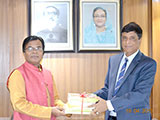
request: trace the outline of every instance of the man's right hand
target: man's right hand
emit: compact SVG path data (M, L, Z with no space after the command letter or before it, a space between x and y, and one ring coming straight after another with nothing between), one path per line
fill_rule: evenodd
M64 109L59 107L52 107L52 113L51 111L52 115L54 115L55 117L64 116L65 116Z

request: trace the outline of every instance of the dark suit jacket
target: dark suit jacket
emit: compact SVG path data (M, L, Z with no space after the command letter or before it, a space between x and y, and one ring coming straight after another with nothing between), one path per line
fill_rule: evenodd
M123 56L123 53L119 54L120 55L111 56L109 60L108 71L105 82L105 87L95 92L97 95L106 100L111 100L111 102L117 115L117 120L150 120L151 116L149 104L149 98L154 81L154 79L156 71L156 63L153 59L146 56L142 53L141 54L140 50L133 60L127 70L123 79L123 81L119 89L119 90L115 96L113 96L115 85L117 74L121 60ZM106 120L107 120L110 111L106 111Z

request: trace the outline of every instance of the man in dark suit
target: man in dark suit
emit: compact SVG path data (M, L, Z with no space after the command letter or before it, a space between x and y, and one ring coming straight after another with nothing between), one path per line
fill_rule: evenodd
M156 62L151 58L144 55L139 49L141 41L142 34L142 30L140 26L137 24L133 22L132 22L123 27L121 34L122 38L122 43L123 53L116 55L110 57L108 65L108 72L106 77L105 84L103 88L95 92L96 95L99 96L99 102L91 106L94 107L92 114L96 115L102 112L106 111L106 113L105 120L151 120L151 116L149 103L149 99L151 91L154 81L154 79L156 71Z

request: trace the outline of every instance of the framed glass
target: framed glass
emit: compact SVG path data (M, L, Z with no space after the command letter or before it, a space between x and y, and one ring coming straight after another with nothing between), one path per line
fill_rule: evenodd
M73 32L73 1L71 0L30 0L30 20L30 34L39 36L43 38L45 42L45 52L62 51L74 51Z
M119 50L121 49L120 44L120 37L121 17L121 0L79 0L79 25L79 34L78 39L79 37L78 44L78 51L98 51Z

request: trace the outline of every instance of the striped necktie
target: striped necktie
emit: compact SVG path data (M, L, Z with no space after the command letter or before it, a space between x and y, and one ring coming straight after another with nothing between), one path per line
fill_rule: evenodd
M127 64L128 60L129 59L125 58L125 62L122 67L118 77L118 79L116 83L115 88L114 95L116 95L118 91L123 80L123 76L124 77Z

